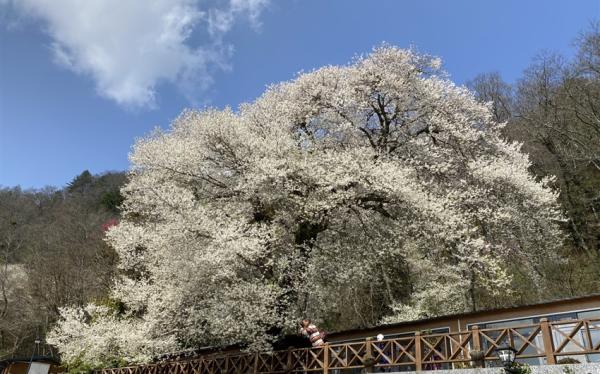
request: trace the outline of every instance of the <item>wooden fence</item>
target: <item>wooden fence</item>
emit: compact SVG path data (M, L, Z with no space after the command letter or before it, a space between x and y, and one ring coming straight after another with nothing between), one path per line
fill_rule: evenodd
M553 322L542 319L541 323L502 328L480 329L476 326L467 331L433 334L416 333L409 336L377 341L369 338L363 341L325 345L317 348L290 349L271 353L236 353L232 354L216 353L193 359L100 370L97 374L223 374L246 373L250 374L269 373L331 372L338 373L343 370L364 368L367 372L384 371L430 370L477 366L482 367L488 362L497 362L496 348L508 344L517 349L517 359L538 359L540 363L553 364L566 357L577 357L580 362L586 362L585 355L595 355L600 358L600 319L576 320Z

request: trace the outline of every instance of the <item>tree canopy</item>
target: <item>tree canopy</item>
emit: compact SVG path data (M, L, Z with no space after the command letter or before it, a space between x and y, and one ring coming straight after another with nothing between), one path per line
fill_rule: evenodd
M562 241L557 193L549 187L553 177L535 178L520 144L504 140L490 104L480 103L470 90L454 85L441 68L439 59L391 46L383 46L345 66L327 66L269 88L260 98L235 110L184 111L167 132L158 131L137 142L131 157L130 179L123 190L122 221L108 231L108 242L119 254L119 272L109 302L62 310L63 318L50 337L68 363L79 359L97 366L119 357L131 362L145 362L156 354L195 346L243 343L250 349L262 348L292 330L300 317L309 316L327 326L335 319L337 328L373 325L378 322L418 318L478 308L477 297L493 297L514 288L511 265L518 262L538 285L530 292L543 294L540 266L549 259L555 260Z

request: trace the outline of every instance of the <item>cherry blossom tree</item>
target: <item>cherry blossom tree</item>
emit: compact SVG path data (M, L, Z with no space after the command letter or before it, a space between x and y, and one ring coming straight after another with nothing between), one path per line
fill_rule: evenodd
M184 111L167 132L158 131L137 142L131 157L130 181L124 189L123 215L119 224L108 231L107 239L120 256L119 272L109 301L81 309L63 309L63 319L50 338L68 362L82 361L98 366L118 357L130 362L143 362L160 353L207 345L243 344L249 349L260 349L295 327L295 322L304 315L330 326L333 320L346 318L354 327L475 309L478 295L496 295L510 291L514 263L531 274L533 281L540 279L539 265L553 256L563 240L557 224L562 218L556 204L557 194L548 187L550 179L536 180L529 171L528 157L520 151L521 144L504 141L499 132L503 125L494 121L490 105L479 103L468 89L454 85L440 67L439 59L390 46L383 46L345 66L327 66L269 88L260 98L235 110Z

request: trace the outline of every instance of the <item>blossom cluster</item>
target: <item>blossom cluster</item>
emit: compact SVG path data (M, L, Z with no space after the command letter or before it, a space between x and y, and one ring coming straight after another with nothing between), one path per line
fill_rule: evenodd
M118 225L109 230L106 238L119 254L120 264L109 306L64 309L62 320L51 336L67 361L78 359L99 366L113 356L132 362L143 362L160 353L205 345L245 344L248 349L262 349L293 328L298 318L307 315L324 322L337 312L353 313L362 318L362 304L381 301L380 316L386 322L460 311L470 308L469 289L494 294L511 287L511 271L506 264L516 262L532 267L554 254L561 241L556 192L549 187L551 180L536 180L528 170L530 165L519 144L507 142L500 133L503 124L493 122L489 105L478 102L471 92L450 82L437 59L391 46L383 46L345 66L329 66L299 75L296 79L269 87L259 99L238 109L184 111L167 132L158 131L138 141L131 156L130 180L124 191L123 215Z

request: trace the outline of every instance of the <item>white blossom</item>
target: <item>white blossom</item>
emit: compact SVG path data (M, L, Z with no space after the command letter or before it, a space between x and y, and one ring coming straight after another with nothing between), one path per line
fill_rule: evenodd
M99 365L109 357L124 357L131 362L142 362L159 352L212 344L243 343L251 349L263 348L285 331L293 331L295 321L308 313L315 320L325 319L333 309L342 310L349 301L338 296L377 282L388 289L387 308L394 312L385 322L463 311L469 308L468 288L475 287L492 295L510 287L511 273L506 264L516 261L532 267L556 252L561 240L556 194L545 181L535 181L519 145L502 140L488 106L478 103L469 91L450 82L437 59L385 45L345 66L328 66L271 87L255 102L242 105L239 110L184 111L167 133L158 131L135 144L121 223L109 231L108 240L120 256L120 274L110 295L119 307L62 310L64 319L51 336L67 361L79 358ZM401 298L393 292L401 286L408 290Z

